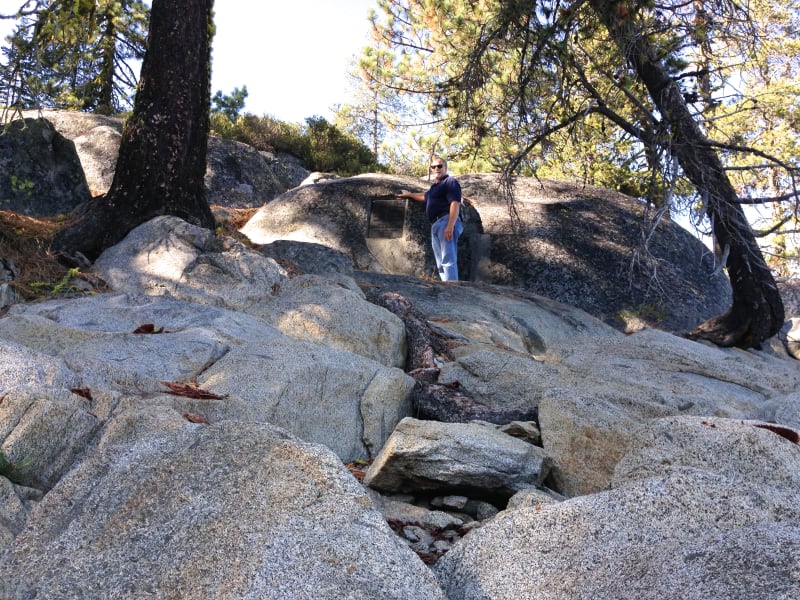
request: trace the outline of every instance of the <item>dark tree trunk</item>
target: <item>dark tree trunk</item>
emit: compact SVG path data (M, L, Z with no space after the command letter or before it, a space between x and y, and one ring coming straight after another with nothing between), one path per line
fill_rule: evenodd
M107 196L94 201L79 221L56 234L52 249L68 258L78 252L93 260L105 249L119 242L130 230L156 216L170 214L202 227L214 229L214 218L205 199L204 181L210 106L210 65L213 0L153 0L147 51L143 63L133 114L125 125L113 182Z
M721 346L760 347L761 343L778 332L784 323L784 308L774 279L763 257L719 157L691 115L679 87L669 75L644 34L635 28L633 12L624 0L591 0L593 9L605 25L619 48L646 88L672 134L668 147L702 197L711 219L717 244L724 249L727 256L726 265L733 292L731 308L724 314L710 319L693 330L689 336L695 339L705 339Z
M113 100L114 88L114 63L116 52L116 29L113 16L110 10L103 17L101 25L101 41L100 45L101 51L100 83L99 96L95 111L100 114L109 115L114 114L114 104Z

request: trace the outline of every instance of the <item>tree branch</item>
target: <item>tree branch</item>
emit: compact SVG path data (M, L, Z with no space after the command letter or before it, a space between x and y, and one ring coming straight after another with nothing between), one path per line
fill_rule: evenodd
M788 201L800 197L800 190L792 192L780 196L772 197L739 198L737 201L738 204L747 205L760 205L764 204Z

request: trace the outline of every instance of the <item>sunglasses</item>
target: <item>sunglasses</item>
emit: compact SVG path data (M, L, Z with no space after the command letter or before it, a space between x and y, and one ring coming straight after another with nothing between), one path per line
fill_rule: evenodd
M435 164L430 166L431 169L440 169L444 167L444 165L442 164Z

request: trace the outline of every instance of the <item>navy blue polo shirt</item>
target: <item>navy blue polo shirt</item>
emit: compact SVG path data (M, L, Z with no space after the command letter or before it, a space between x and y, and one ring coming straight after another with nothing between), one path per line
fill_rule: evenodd
M451 202L461 202L462 198L461 189L457 179L447 174L440 182L434 183L431 187L425 194L425 199L426 215L430 222L432 223L440 217L449 213Z

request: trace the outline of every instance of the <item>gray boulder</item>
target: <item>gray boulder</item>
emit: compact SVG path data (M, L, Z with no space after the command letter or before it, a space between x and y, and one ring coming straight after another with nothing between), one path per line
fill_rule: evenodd
M736 420L711 417L695 417L679 416L643 422L631 437L626 454L618 463L615 469L612 483L616 488L632 480L661 476L691 468L715 473L742 484L792 490L800 490L800 446L797 442L800 434L792 428L781 425L752 420Z
M778 278L776 281L783 301L787 320L793 317L800 318L800 281L796 278Z
M254 214L240 231L256 244L269 244L279 240L301 241L322 244L351 257L355 269L383 273L402 273L420 277L433 273L435 263L430 245L429 226L421 203L397 199L396 194L403 188L423 190L418 180L412 178L372 174L360 175L355 177L327 179L316 173L301 186L278 197ZM470 279L471 249L480 233L480 219L474 211L467 209L468 217L460 243L459 267L465 279Z
M520 491L510 498L505 509L510 510L518 508L529 508L564 501L564 497L550 490L535 488L529 488Z
M700 241L668 219L654 226L648 253L638 247L645 206L635 199L600 188L567 182L520 178L514 180L515 204L519 220L512 223L498 175L459 175L466 200L464 216L465 232L459 243L459 273L462 280L513 286L581 309L620 329L631 331L649 325L672 331L685 331L728 308L731 290L725 275L714 275L714 258ZM282 239L320 243L352 256L356 270L429 277L434 269L429 230L422 204L395 198L401 188L424 192L428 185L413 178L371 174L310 184L291 190L260 209L240 231L255 243L263 244Z
M234 597L669 598L797 597L798 517L798 362L770 346L760 352L717 348L649 328L627 335L581 310L521 289L470 282L452 284L354 269L353 254L290 240L255 249L165 217L143 225L95 265L116 291L93 296L17 305L0 316L0 444L29 488L0 478L0 598ZM404 438L419 381L402 371L406 348L391 328L404 326L374 302L387 293L401 295L419 314L418 326L436 342L427 378L492 407L527 407L539 420L511 430L542 447L511 437L485 424L419 422L413 443L386 442ZM392 496L369 495L342 466L359 478L378 454L367 483L374 485L385 473ZM408 445L414 458L391 473L391 448ZM372 507L382 507L396 538ZM434 566L439 587L417 556Z
M339 176L333 173L319 172L311 172L299 185L300 187L310 185L332 181L336 180L340 178Z
M776 404L777 406L774 416L771 420L778 423L800 430L800 394L794 393L777 400Z
M109 190L113 181L121 138L121 122L117 126L101 125L94 127L84 134L73 139L92 196L103 195Z
M780 334L783 338L786 349L790 355L797 359L800 359L800 317L791 317L786 322Z
M46 387L70 389L80 387L80 377L72 371L64 360L58 357L42 353L26 346L24 342L17 344L0 335L0 389L6 391L19 387L40 385Z
M438 382L455 385L492 407L537 407L543 447L554 460L548 484L558 492L570 496L608 490L615 468L640 422L675 415L713 415L739 419L774 418L780 403L784 414L793 403L787 396L798 382L798 364L785 356L779 359L768 352L745 352L738 349L722 349L686 340L661 331L648 329L626 336L581 311L518 290L470 285L429 285L406 277L361 273L358 280L371 297L391 290L401 294L427 315L431 325L454 341L454 358L441 366ZM772 415L760 415L770 405Z
M210 204L233 208L252 207L260 206L290 188L298 185L309 174L295 158L280 154L261 153L251 147L241 143L209 136L207 167L205 178L206 196ZM44 118L64 137L74 141L78 156L92 195L104 195L111 186L121 139L123 119L74 111L47 110L43 111L25 111L24 116L30 119ZM49 216L70 211L51 209L49 213L44 211L40 216ZM75 165L65 163L62 167L72 173Z
M3 209L35 217L65 214L87 202L91 197L73 142L64 137L48 122L37 119L25 119L11 122L0 136L0 203Z
M0 309L10 306L24 300L8 283L4 283L0 285Z
M650 221L645 205L638 200L609 190L576 182L515 177L513 184L518 227L511 223L499 175L477 174L460 177L464 194L472 199L486 233L491 237L490 260L486 266L492 283L524 289L581 309L614 326L629 331L639 329L644 325L679 332L687 331L712 316L723 313L729 306L731 295L728 279L717 271L713 255L701 242L670 219L662 219L656 224ZM647 251L640 247L642 227L652 231Z
M287 240L278 240L272 243L256 246L263 255L274 259L283 266L292 267L302 273L333 277L337 275L354 276L353 262L344 254L321 244L306 242L295 242Z
M205 177L206 194L209 204L237 208L257 207L268 202L288 189L289 185L285 175L281 179L260 152L248 145L231 140L223 140L210 135L208 143L207 166Z
M3 598L165 598L384 598L444 598L429 570L390 530L359 485L327 448L304 443L273 426L227 422L209 426L187 424L182 431L144 436L133 446L108 446L81 464L37 505L0 566Z
M539 419L542 433L542 444L555 460L550 483L556 490L569 496L591 493L608 489L617 463L625 453L639 423L675 415L704 415L743 419L759 418L766 405L779 401L794 385L797 366L790 360L767 361L736 349L726 350L694 343L655 330L644 330L621 340L607 339L597 344L576 345L563 360L558 371L561 377L540 381ZM644 367L655 362L661 366L654 370Z
M78 111L56 110L34 110L22 112L24 117L33 119L42 118L50 122L59 133L68 139L73 141L77 138L90 134L92 130L98 127L108 127L121 133L123 125L123 120L117 117L103 115Z
M0 557L11 544L18 533L23 529L29 512L42 497L42 491L16 484L5 477L0 477ZM2 584L0 584L0 590L2 590Z
M94 269L114 290L135 294L171 297L206 305L246 308L266 302L275 288L287 279L286 272L273 260L268 259L254 250L231 238L215 235L212 231L192 225L173 216L160 216L134 229L120 243L104 252L95 262Z
M16 466L13 473L15 480L45 490L51 488L74 464L78 456L85 450L103 423L87 409L83 398L76 394L58 388L51 390L34 387L30 388L17 388L5 394L0 409L0 450L7 460Z
M175 217L158 217L132 231L122 242L104 252L93 267L114 289L132 294L163 295L193 302L224 307L263 318L287 335L326 344L330 347L353 352L391 366L403 367L405 363L405 332L401 321L391 313L366 301L363 293L349 277L303 275L291 278L276 261L227 237L217 237L210 231L190 225Z
M278 179L285 187L284 191L299 186L308 177L310 173L301 160L295 156L284 152L275 152L261 151L260 153Z
M448 598L493 599L541 598L551 600L606 598L625 600L675 599L680 600L790 598L800 595L800 580L793 576L800 553L800 496L797 491L750 484L693 469L684 469L665 476L636 480L614 490L564 501L505 511L461 540L434 567Z
M435 566L448 597L481 598L619 598L623 599L790 598L800 593L800 579L786 575L796 566L800 543L800 497L797 480L800 445L772 431L770 424L719 419L679 417L646 422L631 438L627 454L619 461L612 491L588 495L558 503L537 503L532 508L517 505L465 538Z
M272 302L262 304L245 311L263 318L287 335L355 353L389 366L404 368L406 363L406 336L402 321L396 316L382 308L366 301L363 292L350 280L343 278L337 281L310 275L290 279L273 290L275 295Z
M12 259L0 256L0 309L4 308L13 304L21 300L18 294L10 284L20 275L20 270Z
M592 316L581 310L540 296L515 289L466 283L442 285L412 277L359 272L357 276L359 284L370 299L385 293L396 293L408 299L426 318L433 329L462 344L453 347L456 358L484 351L495 352L536 361L541 374L549 372L547 365L554 363L554 356L564 356L568 349L584 347L590 338L597 345L604 346L616 340L625 348L628 337ZM495 376L504 377L505 373L495 370ZM446 364L445 369L454 367Z
M465 491L484 497L507 499L519 490L541 484L550 469L550 459L542 449L494 429L477 424L422 421L408 417L399 422L391 436L366 473L364 484L378 490L397 493L417 490L445 493Z
M570 497L593 493L608 489L615 467L627 450L627 446L640 418L655 417L670 413L666 410L644 415L614 399L571 391L562 394L550 393L539 405L539 417L542 433L542 444L551 455L554 463L548 485L560 493Z
M343 460L365 459L382 446L397 421L409 414L410 394L415 381L398 369L387 367L364 357L287 337L261 319L209 306L194 305L177 300L116 294L91 297L73 301L52 301L39 304L15 306L0 323L0 338L26 347L44 357L44 362L29 364L30 374L42 372L44 364L65 364L77 375L67 388L87 389L97 399L107 392L163 404L170 383L182 390L194 386L205 392L197 398L185 397L178 405L181 412L200 413L210 422L228 419L274 423L308 440L329 445ZM60 437L46 437L50 444L61 444ZM150 324L152 333L134 333ZM20 447L17 456L27 456L26 449ZM8 415L10 427L18 422Z

